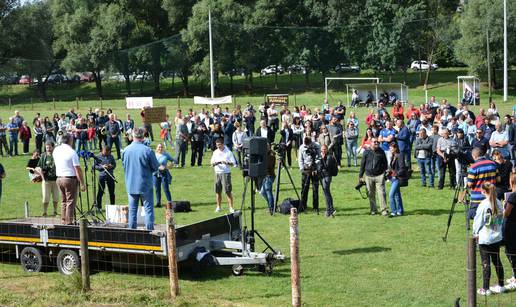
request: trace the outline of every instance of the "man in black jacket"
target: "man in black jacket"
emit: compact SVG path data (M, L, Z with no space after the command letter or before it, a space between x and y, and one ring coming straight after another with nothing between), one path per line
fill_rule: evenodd
M270 144L274 142L275 136L274 132L271 128L266 125L266 121L265 120L261 120L260 122L260 126L255 132L255 136L259 137L263 137L267 138L268 142L268 144Z
M335 217L336 211L333 206L333 197L332 199L330 184L331 186L332 176L338 173L337 162L334 156L328 153L328 147L325 145L321 145L321 158L318 162L318 168L319 176L321 180L322 189L325 196L326 204L326 208L325 217Z
M388 212L386 204L385 175L386 170L387 172L388 166L387 159L384 151L380 148L378 139L373 137L372 142L373 144L371 149L365 151L361 164L359 176L359 181L364 182L364 172L365 174L365 181L369 196L371 215L377 215L376 195L377 193L380 198L381 215L388 216Z
M100 154L96 156L94 167L99 173L99 179L96 205L98 209L102 209L102 199L105 192L106 184L109 192L110 205L115 205L115 182L113 172L116 167L116 161L112 155L109 147L103 147Z
M293 131L290 127L289 123L286 120L283 124L282 130L280 132L281 140L280 138L280 143L285 145L287 162L288 166L291 167L292 158L291 157L292 146L293 136L294 136Z
M513 164L513 168L516 164L516 157L515 153L516 149L516 125L514 122L514 118L510 117L512 116L506 115L506 130L508 135L509 143L509 148L511 156L511 163Z
M203 159L205 137L208 133L208 129L204 123L200 121L200 116L195 116L194 122L192 126L191 141L191 150L192 148L191 157L191 166L194 166L197 160L197 165L200 166L202 165L202 157Z

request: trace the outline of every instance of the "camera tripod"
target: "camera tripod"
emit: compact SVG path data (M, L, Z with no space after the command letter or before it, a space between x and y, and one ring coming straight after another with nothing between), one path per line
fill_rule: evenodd
M273 210L272 215L274 215L278 207L278 203L280 190L281 178L281 173L282 167L286 172L298 199L300 200L300 196L295 185L289 170L288 169L285 164L284 160L285 156L285 152L282 152L277 155L278 162L277 160L277 177L275 189L275 197Z
M247 190L250 181L251 199L251 208L250 206L251 214L251 228L248 234L243 233L243 236L246 236L252 252L256 251L255 250L255 234L267 247L262 251L264 252L270 249L273 254L279 254L263 237L255 228L255 222L254 218L255 212L255 187L254 180L258 179L249 176L245 176L244 189L242 197L241 211L244 212L245 196L246 198ZM245 232L245 228L243 228L243 232Z
M470 195L468 189L464 187L464 179L462 178L461 182L457 184L452 202L450 211L448 217L447 226L445 234L442 238L443 241L446 242L448 237L449 230L451 225L452 218L454 214L456 205L459 202L465 205L466 209L465 211L466 223L466 229L469 230L470 223L468 214L470 201Z
M88 159L87 152L81 152L83 160L84 168L84 174L86 190L85 192L86 198L86 207L83 203L82 193L79 189L79 206L76 207L75 216L79 215L79 219L86 219L90 223L99 224L105 221L105 217L101 211L98 207L96 203L96 175L94 167L91 167L93 186L93 201L94 202L90 203L89 191L88 172L89 169L88 164Z

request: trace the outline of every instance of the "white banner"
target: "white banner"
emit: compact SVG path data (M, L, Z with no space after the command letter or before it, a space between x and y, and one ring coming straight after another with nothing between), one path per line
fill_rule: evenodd
M227 96L215 98L209 98L198 96L194 96L194 104L206 104L210 105L223 104L228 104L232 103L232 96Z
M141 109L145 107L153 107L153 97L126 97L126 108L129 109Z

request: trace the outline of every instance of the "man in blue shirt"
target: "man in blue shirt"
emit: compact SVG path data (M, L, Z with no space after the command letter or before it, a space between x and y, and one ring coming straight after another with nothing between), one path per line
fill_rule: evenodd
M386 121L385 126L385 128L380 131L379 137L378 139L381 143L381 147L384 151L386 155L389 166L392 155L389 149L389 146L390 142L395 141L396 131L393 129L391 121Z
M18 140L19 126L15 123L14 118L15 117L11 117L9 120L10 122L6 127L9 132L9 152L10 156L18 155Z
M397 141L400 152L404 158L405 164L408 168L411 168L411 134L409 129L408 128L401 119L396 120L396 125L398 132L396 136Z
M144 135L144 130L141 128L135 128L133 131L133 141L124 151L122 157L122 163L124 168L125 174L126 189L128 194L129 204L129 228L133 229L137 229L137 220L138 202L142 199L145 212L145 221L146 229L150 230L154 230L154 216L153 193L153 173L158 170L159 164L154 153L150 147L145 146L142 142Z

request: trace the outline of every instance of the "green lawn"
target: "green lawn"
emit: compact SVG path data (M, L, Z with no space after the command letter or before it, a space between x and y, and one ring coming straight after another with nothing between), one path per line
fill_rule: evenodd
M451 306L457 297L461 297L464 305L466 285L464 211L459 207L454 217L447 244L440 239L444 233L453 191L421 188L416 171L408 187L402 189L407 216L391 219L380 216L369 216L369 205L354 189L358 175L358 167L344 167L334 181L332 188L337 214L336 218L330 219L310 213L300 215L300 245L302 300L308 306ZM75 279L62 276L56 272L26 275L17 264L0 264L0 305L161 305L170 303L167 277L154 277L112 273L100 273L92 276L92 291L87 294L78 293ZM194 280L186 271L180 274L181 295L177 305L242 305L273 306L290 304L290 266L288 262L278 265L270 277L249 270L243 277L232 277L229 267L210 270L201 280ZM212 169L206 165L209 154L202 168L172 169L173 178L172 189L173 198L191 200L194 212L177 214L178 224L184 224L216 216L212 183ZM29 183L24 167L27 157L1 158L8 174L4 184L4 193L0 210L0 218L23 217L23 202L29 200L32 215L40 215L40 185ZM266 202L257 195L256 226L271 244L289 255L289 217L278 215L272 217L265 213ZM0 108L0 117L6 119L17 107L28 120L38 111L47 116L54 113L53 103L31 105L28 100L10 109L6 106ZM453 76L449 80L431 88L430 95L455 101L456 91ZM321 105L323 94L317 91L297 95L296 103L313 107ZM515 304L516 294L505 294L489 298L488 306L507 306ZM233 169L235 200L240 207L243 186L239 170ZM117 203L126 203L121 166L115 171L120 183L117 187ZM103 100L104 108L110 107L119 113L126 113L123 100ZM168 113L173 114L177 106L177 99L160 99L156 104L168 106ZM411 88L410 98L420 104L425 93L419 88ZM88 107L100 107L100 101L82 101L79 106L79 112L86 112ZM260 102L263 96L238 97L237 103ZM76 102L59 102L54 112L64 112ZM512 111L512 103L498 104L501 115ZM288 185L283 184L281 199L295 195ZM157 210L156 222L164 223L164 210ZM192 107L190 99L181 99L181 109ZM299 170L294 166L292 173L296 182L300 184ZM355 109L362 121L367 113L367 109ZM320 190L320 206L324 207L324 198ZM511 274L505 258L506 277ZM495 101L500 102L502 98L496 92ZM131 111L135 118L139 121L138 112ZM478 266L478 283L481 279L480 266ZM488 97L484 91L482 97Z

